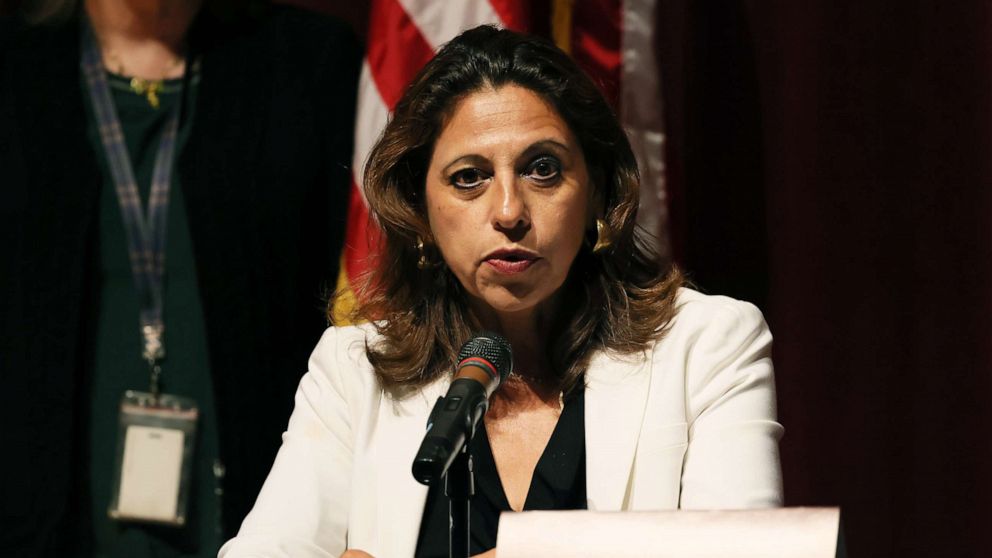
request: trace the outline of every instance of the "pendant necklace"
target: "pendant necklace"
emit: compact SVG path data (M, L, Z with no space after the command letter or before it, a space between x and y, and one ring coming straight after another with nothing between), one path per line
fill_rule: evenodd
M131 77L129 83L131 91L140 96L144 96L151 107L157 109L160 105L159 93L161 93L165 82L165 77L159 79L151 80L138 77ZM118 57L112 53L106 53L107 67L113 64L117 67L116 73L120 75L126 75L123 65ZM183 57L175 57L168 67L164 70L164 75L168 75L173 70L178 67L183 60Z

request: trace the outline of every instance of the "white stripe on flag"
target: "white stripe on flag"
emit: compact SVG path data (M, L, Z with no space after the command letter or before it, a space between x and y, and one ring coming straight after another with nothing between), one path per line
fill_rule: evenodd
M387 123L389 112L373 80L368 61L364 59L360 77L354 134L354 148L352 165L352 173L364 200L363 178L364 164L373 146Z
M430 45L436 50L464 30L483 24L503 24L488 0L452 0L441 2L434 0L398 0Z
M641 177L640 207L638 214L638 224L654 237L651 244L666 261L671 257L670 240L668 236L668 212L665 182L663 102L654 51L654 28L656 0L624 0L623 7L621 50L622 58L620 103L621 121L626 130L639 165Z
M433 0L397 0L420 32L435 50L464 30L485 23L501 24L498 15L487 0L440 2ZM354 147L352 163L352 173L364 202L365 198L363 185L364 165L371 150L388 121L389 111L374 81L368 59L364 59L359 82L354 135Z

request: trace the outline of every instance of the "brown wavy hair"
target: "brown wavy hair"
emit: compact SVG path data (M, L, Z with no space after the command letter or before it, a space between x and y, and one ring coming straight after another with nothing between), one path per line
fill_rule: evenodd
M465 32L446 44L411 82L366 162L363 186L370 211L383 233L376 263L358 291L359 304L350 319L372 321L382 338L366 351L381 385L388 389L421 387L450 372L460 346L481 327L471 312L462 285L442 262L433 268L418 269L417 239L423 239L428 254L438 261L425 206L425 178L435 142L457 102L475 91L512 84L530 89L551 104L577 137L583 151L599 209L611 232L612 245L606 253L594 254L588 241L579 252L562 287L562 307L551 326L550 362L561 389L566 393L576 386L593 351L604 350L626 355L643 350L663 332L675 315L675 297L684 280L678 270L661 262L648 248L635 224L639 195L639 172L629 142L615 115L595 85L565 53L544 39L483 25Z

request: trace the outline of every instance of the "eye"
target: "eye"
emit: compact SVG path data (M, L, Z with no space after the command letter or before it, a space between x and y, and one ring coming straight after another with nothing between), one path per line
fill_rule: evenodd
M529 166L524 174L528 177L538 182L547 184L555 181L560 177L561 169L561 164L556 158L549 156L542 156L532 162Z
M449 178L450 184L456 188L463 189L470 189L478 187L484 182L489 179L489 175L476 168L466 168L453 173Z

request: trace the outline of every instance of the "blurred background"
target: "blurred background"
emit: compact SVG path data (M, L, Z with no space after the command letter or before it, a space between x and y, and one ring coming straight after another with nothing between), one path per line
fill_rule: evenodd
M656 167L642 210L660 238L659 247L686 271L700 290L753 301L763 310L774 334L780 421L787 427L782 446L787 505L840 505L850 556L986 556L992 546L992 139L992 2L781 0L703 2L687 0L593 0L521 2L490 0L497 11L518 3L516 25L536 33L556 36L601 84L628 124L642 124L642 152ZM299 0L291 3L346 19L369 49L383 32L374 27L385 9L430 2ZM625 38L634 25L648 42L636 61L624 56ZM645 88L634 92L624 81L627 62L650 70ZM0 13L11 14L21 2L0 0Z

